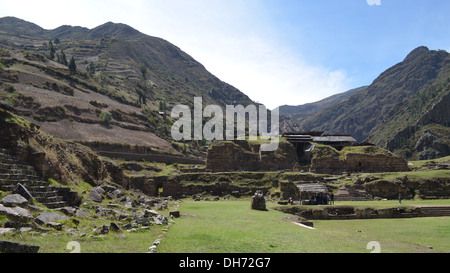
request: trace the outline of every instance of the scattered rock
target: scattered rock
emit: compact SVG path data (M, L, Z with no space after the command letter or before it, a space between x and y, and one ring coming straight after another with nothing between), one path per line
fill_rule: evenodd
M77 211L77 209L73 207L69 207L67 206L59 209L58 210L62 212L66 215L70 216L74 216L76 211Z
M121 232L121 231L120 227L116 224L117 223L111 222L109 228L110 231L113 232Z
M5 253L36 253L38 252L40 247L39 246L35 246L6 241L0 241L0 252Z
M27 210L23 208L19 207L6 207L1 204L0 205L0 215L4 215L9 219L13 221L24 222L28 221L28 220L32 219L32 217L31 213Z
M18 194L22 196L29 201L30 201L34 198L33 197L26 188L26 187L19 183L18 183L15 189L14 189L13 193Z
M90 213L87 211L85 211L81 209L77 209L75 213L75 216L78 217L83 218L90 217Z
M14 228L0 228L0 235L9 234L14 234L16 231L16 229ZM0 252L2 252L1 249Z
M47 227L52 228L56 230L61 231L63 229L63 225L61 223L53 222L48 222L44 225Z
M67 216L52 212L44 211L40 214L40 215L35 218L35 222L40 225L45 225L50 222L63 221L70 219Z
M30 232L34 229L30 227L23 227L19 229L19 231L21 234L25 233Z
M155 253L157 249L157 246L155 245L153 245L149 247L149 253Z
M5 196L0 202L0 203L8 207L17 206L23 207L29 204L28 200L21 195L19 194L12 194Z
M172 216L176 218L180 217L180 212L178 211L172 211L168 214L170 214L170 216Z
M153 210L146 209L144 212L144 217L149 217L158 216L159 214L159 213Z
M102 203L103 198L102 193L105 191L100 187L95 187L91 189L88 196L92 201L100 203L101 201Z

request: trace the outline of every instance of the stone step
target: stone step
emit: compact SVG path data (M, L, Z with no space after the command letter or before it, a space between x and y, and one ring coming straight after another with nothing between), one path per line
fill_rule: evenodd
M51 203L63 201L63 197L58 195L47 196L39 197L35 197L33 194L33 196L38 202L43 203Z
M371 199L363 197L359 197L349 196L348 197L344 196L336 197L335 195L334 200L335 201L364 201L371 200Z
M66 206L66 201L63 201L65 192L70 192L70 188L66 188L50 186L49 182L40 180L40 178L34 168L26 163L19 160L9 153L8 149L0 148L0 190L13 192L19 183L23 185L38 202L52 209Z
M11 192L17 187L14 185L1 185L0 183L0 190L3 191L11 191Z
M42 204L51 209L61 208L65 206L66 206L66 202L64 201L58 201L56 202L49 202L45 203L41 202Z
M26 185L30 185L28 186L34 185L39 186L43 186L47 185L42 183L34 180L24 179L17 180L0 179L0 185L12 185L14 186L20 183L21 184L25 186ZM48 182L47 183L48 185Z
M45 187L49 185L49 182L36 180L12 180L14 181L8 180L0 180L0 186L9 186L16 187L19 183L26 187L27 189L31 187Z
M421 210L423 214L425 214L435 216L450 216L450 207L421 207Z
M19 163L15 162L11 163L1 162L0 160L0 171L8 171L13 169L17 169L30 172L35 172L34 168L32 166L26 165Z
M35 175L21 174L4 173L0 173L0 179L7 180L34 180L39 178L39 177Z
M30 175L37 176L37 173L34 171L26 170L18 168L13 168L11 169L0 169L0 175L3 174L15 174Z

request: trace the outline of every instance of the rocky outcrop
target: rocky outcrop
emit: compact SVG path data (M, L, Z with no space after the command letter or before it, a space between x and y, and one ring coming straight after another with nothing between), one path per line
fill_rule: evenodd
M415 147L416 152L419 152L419 160L424 160L437 158L446 156L450 154L450 147L440 139L431 131L426 129L423 132L416 144Z
M211 146L208 151L206 169L213 171L237 171L280 170L291 170L298 162L298 158L294 146L287 142L280 142L277 150L273 152L263 152L260 148L260 144L247 141L218 141Z

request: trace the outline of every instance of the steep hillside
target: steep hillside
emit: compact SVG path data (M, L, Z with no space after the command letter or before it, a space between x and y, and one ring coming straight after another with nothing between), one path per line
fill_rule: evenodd
M386 148L408 158L417 159L424 159L442 156L450 154L450 94L450 54L442 50L434 51L424 47L419 47L411 52L402 62L390 68L384 72L369 86L364 90L339 103L327 107L321 111L307 117L296 125L300 130L322 130L328 133L346 133L351 134L359 141L369 141ZM427 132L424 139L420 137Z
M13 105L19 113L30 121L40 126L42 130L62 139L97 142L122 143L149 146L160 152L175 154L186 151L186 147L173 142L169 132L173 121L168 114L173 106L183 104L193 106L194 96L202 96L204 104L214 104L219 105L238 104L247 105L253 103L247 96L232 86L223 82L207 71L205 67L174 45L162 39L145 35L127 25L109 22L92 29L69 26L62 26L52 30L46 30L36 25L14 17L0 18L0 100ZM76 74L69 71L68 64L73 56L76 66ZM192 151L195 156L203 156L197 152ZM195 146L190 145L188 151Z
M348 91L331 96L317 102L309 103L301 105L294 106L290 105L284 105L279 107L280 119L280 127L282 132L295 131L302 131L303 129L301 125L305 119L312 115L321 111L327 107L332 105L338 103L342 102L351 96L366 89L368 87L363 85L363 87L352 89Z
M351 96L355 94L364 90L368 86L363 86L363 87L352 89L348 91L341 93L333 95L317 102L309 103L295 106L291 105L284 105L279 107L279 111L280 115L287 117L292 117L295 119L301 118L307 115L310 115L316 113L333 104L341 102Z

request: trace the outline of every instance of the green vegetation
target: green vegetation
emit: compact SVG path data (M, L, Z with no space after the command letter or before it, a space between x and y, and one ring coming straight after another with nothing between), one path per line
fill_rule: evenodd
M430 165L431 166L432 166L436 164L443 163L449 164L450 162L450 156L446 156L448 157L444 157L430 160L410 161L409 163L411 168L414 168L418 170L428 170Z
M99 116L99 117L102 121L104 123L108 125L112 120L112 114L109 112L102 112Z
M68 65L69 71L72 76L76 74L77 72L77 68L74 57L72 56Z

